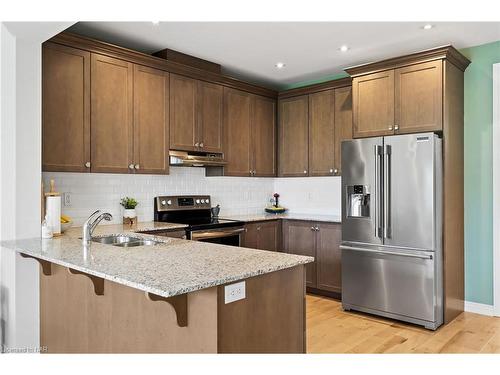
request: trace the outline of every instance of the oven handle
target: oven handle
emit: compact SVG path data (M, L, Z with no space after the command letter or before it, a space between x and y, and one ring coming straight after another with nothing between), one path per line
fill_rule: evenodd
M239 234L245 231L245 228L237 228L239 229L228 230L214 231L216 230L210 231L197 231L191 232L191 240L197 241L198 240L217 238L226 237L234 235Z

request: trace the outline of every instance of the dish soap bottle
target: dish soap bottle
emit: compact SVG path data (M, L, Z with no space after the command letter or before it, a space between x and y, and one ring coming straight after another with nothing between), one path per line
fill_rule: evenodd
M47 239L49 239L53 237L53 234L52 229L48 224L47 216L45 216L45 219L42 224L41 232L42 238Z

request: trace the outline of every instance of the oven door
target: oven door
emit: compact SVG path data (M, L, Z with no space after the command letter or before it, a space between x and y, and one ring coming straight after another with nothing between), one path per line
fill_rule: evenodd
M241 235L246 230L242 227L238 227L234 228L230 228L226 229L222 228L216 229L206 230L190 231L190 239L194 241L199 241L215 243L234 246L241 246Z

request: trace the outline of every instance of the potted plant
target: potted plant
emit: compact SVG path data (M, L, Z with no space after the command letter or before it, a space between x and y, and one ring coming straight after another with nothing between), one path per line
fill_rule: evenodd
M122 198L122 199L120 203L123 208L124 208L123 215L123 223L132 225L136 223L137 221L137 214L135 209L138 204L138 203L134 198L126 197Z

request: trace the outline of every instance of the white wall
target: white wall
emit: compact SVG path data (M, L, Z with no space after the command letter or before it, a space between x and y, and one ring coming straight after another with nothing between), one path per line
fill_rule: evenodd
M0 113L1 125L0 150L0 240L40 236L40 206L41 158L41 43L45 40L68 27L71 23L36 22L0 24L1 41L0 50ZM2 331L0 336L1 344L11 348L33 348L39 346L38 266L36 262L21 258L9 250L0 249L1 264L0 289Z
M57 192L70 193L72 206L62 206L62 212L72 218L75 224L82 224L95 209L105 210L113 215L115 224L121 222L122 212L119 204L121 197L130 196L138 200L139 204L137 208L139 221L153 221L153 197L161 195L205 194L211 195L213 205L221 204L221 216L262 213L274 191L281 194L280 202L292 212L340 215L340 177L290 178L248 178L226 177L205 177L204 168L186 168L172 167L168 176L154 175L139 175L43 172L44 185L49 186L50 179L55 179Z

